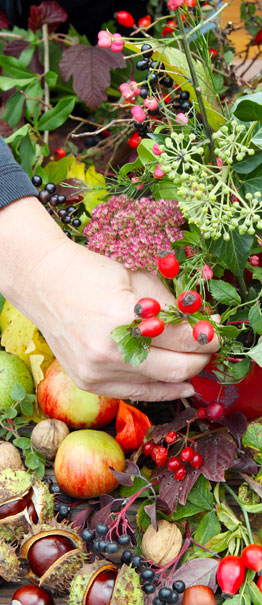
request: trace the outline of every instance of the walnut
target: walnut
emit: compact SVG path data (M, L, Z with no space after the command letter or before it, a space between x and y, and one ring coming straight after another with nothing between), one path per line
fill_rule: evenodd
M177 556L181 549L182 545L182 534L175 524L163 519L158 522L158 531L155 530L152 524L146 530L142 539L142 551L146 558L158 565L162 566L167 564L173 560Z
M23 467L22 459L18 450L12 443L4 441L0 441L0 470L11 469L22 469Z
M31 435L31 443L38 451L44 455L47 460L53 460L60 445L64 438L69 434L69 430L67 426L63 421L52 419L47 419L38 423L34 428Z

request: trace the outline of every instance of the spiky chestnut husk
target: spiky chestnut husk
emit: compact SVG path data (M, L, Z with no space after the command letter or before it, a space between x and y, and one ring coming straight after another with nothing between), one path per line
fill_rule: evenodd
M15 551L15 548L11 545L1 540L0 541L0 577L4 579L7 582L18 582L21 580L22 572L21 565Z
M46 523L34 525L31 530L24 539L21 545L20 553L21 557L28 559L28 554L32 545L42 537L51 536L63 536L70 539L74 543L75 548L67 552L54 562L45 572L40 578L30 570L26 576L33 582L49 590L54 594L63 595L68 593L71 580L81 567L86 559L86 554L84 551L84 542L77 532L71 525L64 522L60 523L55 519L51 519Z
M140 585L140 580L139 576L133 568L123 564L117 574L110 603L110 605L144 605L144 594ZM78 574L74 578L71 584L69 599L69 605L85 605L88 593L95 579L104 571L112 571L117 570L117 567L106 560L97 560L92 563L84 565Z
M69 600L69 605L81 605L86 603L86 598L89 591L94 581L99 574L104 571L117 571L117 567L113 564L106 560L101 559L97 559L92 563L83 565L83 566L73 579L71 583L70 589Z
M32 490L31 501L32 499L40 523L53 516L54 512L54 496L50 493L47 485L37 480L27 472L23 470L4 469L0 473L0 511L2 506L12 501L16 501L21 499ZM21 540L25 534L29 531L33 524L31 519L28 514L27 507L25 503L25 508L21 511L15 514L7 516L0 520L0 538L10 542Z

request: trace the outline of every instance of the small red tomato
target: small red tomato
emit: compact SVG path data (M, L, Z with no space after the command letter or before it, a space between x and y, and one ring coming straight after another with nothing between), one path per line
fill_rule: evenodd
M200 468L203 464L203 458L199 453L195 453L191 461L190 460L190 465L194 468Z
M176 277L179 272L180 267L178 262L174 254L163 251L157 258L157 263L159 272L166 278L172 278Z
M203 419L206 418L207 414L207 411L205 407L200 407L197 411L197 415L199 419Z
M135 132L134 132L132 136L128 139L128 145L133 149L137 149L141 141L142 140L137 131Z
M158 301L154 299L149 297L144 297L146 298L141 298L136 304L134 308L134 310L135 314L143 318L146 318L156 316L160 312L161 308L161 307Z
M141 27L145 28L151 25L152 20L150 15L147 15L138 20L138 27L143 28Z
M194 456L194 452L193 448L189 447L185 447L181 452L180 456L184 463L185 462L191 462Z
M177 456L173 456L175 457L171 457L168 459L168 463L167 465L169 470L171 471L175 471L182 467L182 463L179 457Z
M135 22L133 17L129 12L125 11L119 11L114 14L117 23L118 23L124 27L132 28L133 27Z
M177 304L180 311L186 314L192 314L198 311L200 308L202 304L202 298L199 293L193 290L183 291L178 297L177 300Z
M208 405L206 409L206 414L208 419L214 421L221 419L224 415L225 413L225 406L221 403L215 402L208 404Z
M15 603L15 605L55 605L54 601L51 595L47 591L40 587L31 584L23 586L16 591L13 595L12 600L12 605Z
M155 446L155 443L153 441L149 441L145 443L144 443L142 447L143 454L144 453L146 456L150 456L151 455L153 450Z
M262 593L262 576L260 576L257 582L257 586L261 593Z
M245 547L241 555L241 558L246 568L253 570L260 574L260 573L262 569L262 547L256 544L252 544Z
M182 605L215 605L215 597L213 592L211 588L207 586L203 585L194 585L185 589Z
M181 467L177 469L174 473L174 477L175 479L180 481L184 479L185 478L187 473L186 468L182 465Z
M66 151L62 148L58 148L56 149L55 150L55 154L56 154L58 159L60 159L66 156Z
M217 573L217 582L221 589L223 593L227 594L232 596L237 593L239 589L242 585L245 579L245 567L241 558L237 556L233 555L228 555L219 562Z
M137 339L142 336L152 338L159 336L163 332L165 328L165 323L161 318L157 317L151 317L146 319L145 319L137 326L133 328L132 333Z
M201 320L197 322L196 323L193 328L193 337L199 344L204 345L205 345L212 341L214 337L215 333L215 331L213 325L207 320Z
M166 443L171 444L175 443L175 442L177 438L177 434L176 432L171 430L166 434L165 439Z

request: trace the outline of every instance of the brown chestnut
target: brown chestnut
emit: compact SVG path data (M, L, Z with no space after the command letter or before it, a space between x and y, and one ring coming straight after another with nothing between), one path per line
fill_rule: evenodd
M31 493L27 492L23 497L16 500L13 500L5 503L0 506L0 519L4 519L4 518L18 514L20 512L25 509L27 504L31 497Z
M28 552L28 559L31 569L37 577L42 577L50 566L66 553L76 548L72 540L62 535L49 535L40 538L33 543Z
M16 591L13 595L12 600L12 605L55 605L54 601L51 595L47 591L42 588L30 584L23 586Z
M185 592L184 592L182 605L215 605L215 598L214 593L210 587L203 585L196 585L186 588Z
M37 524L38 520L38 516L33 502L34 501L30 500L27 505L27 508L28 514L31 520L34 524Z
M96 576L89 590L85 601L85 605L110 605L112 595L116 578L117 572L118 571L108 570L107 571L103 571Z

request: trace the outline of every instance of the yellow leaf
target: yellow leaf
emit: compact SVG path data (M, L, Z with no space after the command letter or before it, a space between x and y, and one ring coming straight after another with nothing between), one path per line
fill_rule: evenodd
M76 179L84 182L85 180L85 171L86 165L82 162L78 162L74 157L70 166L67 171L67 179Z
M84 198L83 202L86 210L90 213L93 208L103 201L103 198L106 196L107 192L105 185L105 177L101 174L96 171L94 165L91 165L86 172L85 178L88 188L86 192L84 192Z

